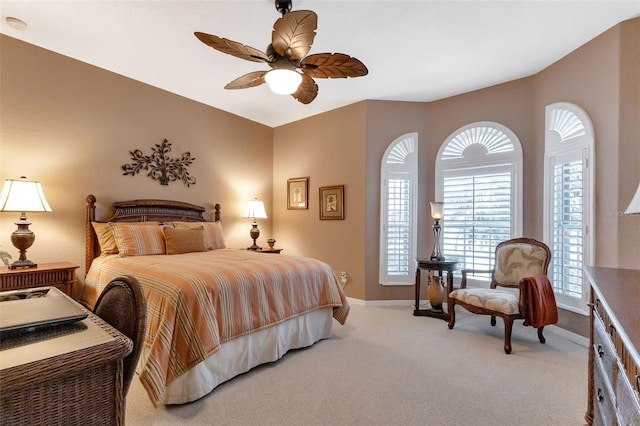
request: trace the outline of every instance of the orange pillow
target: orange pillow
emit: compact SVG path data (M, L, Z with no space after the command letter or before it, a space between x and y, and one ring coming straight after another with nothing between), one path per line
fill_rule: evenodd
M121 257L165 254L165 244L163 231L163 227L156 222L152 224L149 222L118 222L110 224L119 253Z
M197 228L176 228L167 226L163 228L166 246L166 254L170 255L195 252L202 252L207 251L204 238L204 228L201 226Z
M226 244L220 220L217 222L173 222L173 225L177 228L196 228L203 227L204 231L204 237L205 245L207 250L222 249L226 248Z
M118 253L118 248L109 223L91 222L97 237L101 252L101 255L109 255Z

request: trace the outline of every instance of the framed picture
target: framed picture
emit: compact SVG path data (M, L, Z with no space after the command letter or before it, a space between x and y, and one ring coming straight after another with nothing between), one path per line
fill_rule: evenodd
M337 186L327 186L319 188L320 202L320 220L344 220L345 217L344 212L344 185L339 185Z
M308 209L308 191L309 177L301 177L299 178L292 178L287 180L287 209L291 210L300 209Z

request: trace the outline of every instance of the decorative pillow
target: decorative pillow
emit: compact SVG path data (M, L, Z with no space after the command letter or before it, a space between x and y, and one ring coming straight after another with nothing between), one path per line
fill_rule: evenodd
M118 248L115 240L109 223L93 222L92 221L92 225L95 231L101 251L101 255L109 255L118 253Z
M203 225L196 228L176 228L167 226L163 229L166 245L166 254L170 255L186 253L207 251L205 244Z
M204 239L207 250L222 249L226 248L226 244L222 228L222 224L219 222L173 222L173 225L177 228L197 228L202 226L204 229Z
M165 244L163 231L163 227L157 223L145 222L118 222L110 224L119 253L121 257L165 254Z

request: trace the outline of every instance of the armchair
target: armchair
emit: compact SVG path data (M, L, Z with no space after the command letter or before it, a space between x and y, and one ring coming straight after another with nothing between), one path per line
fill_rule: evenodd
M547 245L534 239L524 238L516 238L498 243L495 252L495 267L491 270L461 270L462 276L460 288L451 292L448 297L448 304L450 315L448 327L452 329L455 324L455 308L457 304L473 314L491 315L491 325L495 326L497 317L502 317L505 327L504 350L506 354L512 353L511 338L513 321L517 319L525 319L524 325L531 325L538 329L538 338L541 343L546 343L543 334L544 325L557 323L557 308L550 281L547 276L548 267L551 259L551 252ZM491 274L490 288L467 288L467 275L483 273Z

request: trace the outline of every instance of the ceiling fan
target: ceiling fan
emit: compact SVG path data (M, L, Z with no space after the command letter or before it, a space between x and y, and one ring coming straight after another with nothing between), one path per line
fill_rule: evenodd
M276 94L290 94L301 103L308 104L316 98L319 89L313 78L342 78L366 76L368 72L366 66L358 59L342 53L320 53L307 56L316 34L317 24L317 15L310 10L291 11L292 0L275 0L275 9L283 15L275 21L272 39L265 52L243 44L213 35L195 31L195 36L205 44L219 51L246 60L265 63L272 68L267 71L254 71L237 78L226 85L224 89L243 89L257 86L266 82Z

